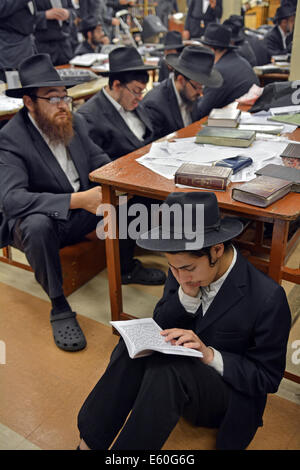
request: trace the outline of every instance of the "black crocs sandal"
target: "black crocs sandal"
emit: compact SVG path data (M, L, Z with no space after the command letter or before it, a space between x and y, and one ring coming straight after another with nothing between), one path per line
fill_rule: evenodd
M87 343L84 335L79 324L76 319L76 313L71 311L65 312L53 315L51 312L50 316L50 320L53 332L54 340L57 346L61 349L68 351L77 351L81 350L85 348Z
M122 284L131 284L154 285L160 285L164 284L166 280L166 276L164 272L158 269L149 268L145 268L139 260L135 259L135 268L129 273L121 275Z

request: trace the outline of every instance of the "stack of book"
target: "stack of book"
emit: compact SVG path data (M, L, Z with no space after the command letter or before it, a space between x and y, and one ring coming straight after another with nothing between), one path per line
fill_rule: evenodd
M235 147L241 147L245 148L250 146L254 141L256 136L255 131L251 130L243 130L230 128L218 127L211 127L207 126L200 130L196 135L195 143Z
M292 182L287 180L264 175L260 175L252 180L232 190L232 198L240 202L261 207L267 207L290 192L292 188Z
M241 113L239 109L228 106L228 107L221 108L217 109L217 108L212 109L208 117L207 126L223 127L227 127L234 128L238 126Z

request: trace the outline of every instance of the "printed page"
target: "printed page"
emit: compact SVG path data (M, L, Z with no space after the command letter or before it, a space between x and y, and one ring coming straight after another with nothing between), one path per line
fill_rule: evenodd
M162 353L171 354L176 354L190 356L203 357L202 353L196 350L179 346L175 346L168 343L165 340L160 334L161 329L157 323L151 318L147 318L141 319L114 322L114 321L109 322L120 332L127 346L130 357L133 357L141 351L146 351L146 355L150 354L151 349Z

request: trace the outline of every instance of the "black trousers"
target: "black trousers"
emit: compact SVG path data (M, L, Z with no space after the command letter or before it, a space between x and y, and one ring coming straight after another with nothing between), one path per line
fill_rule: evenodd
M126 421L125 425L112 447L113 450L160 450L181 416L183 416L196 425L210 427L219 427L228 406L230 392L222 378L214 369L202 363L200 359L194 358L156 353L148 357L133 359L129 357L125 344L122 339L112 353L110 362L104 374L87 398L78 415L78 426L81 437L91 449L96 450L108 449Z
M61 266L59 254L60 248L79 242L89 233L95 229L100 220L100 218L84 210L71 210L69 219L65 221L58 221L43 214L33 214L17 221L14 227L13 236L13 246L24 252L30 265L34 272L36 279L41 285L50 298L54 298L63 295L63 283ZM120 260L122 272L130 271L134 265L133 258L135 246L135 240L128 239L120 241Z

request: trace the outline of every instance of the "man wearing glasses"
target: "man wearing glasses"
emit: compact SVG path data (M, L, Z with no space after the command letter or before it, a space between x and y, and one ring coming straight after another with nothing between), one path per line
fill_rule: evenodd
M86 339L67 300L64 295L59 251L61 247L75 243L83 239L85 235L94 230L100 218L95 215L102 199L100 186L91 185L88 176L91 171L109 162L109 157L90 140L86 129L84 120L81 116L73 115L70 110L71 97L67 95L67 87L77 84L69 80L62 80L52 64L48 54L38 54L24 60L19 67L19 74L22 87L6 90L7 95L16 98L23 98L24 106L3 128L0 133L0 246L12 245L24 252L34 272L36 278L50 299L52 307L50 317L55 342L58 347L67 351L75 351L85 348Z
M148 72L156 67L145 65L138 51L132 47L120 47L113 50L109 55L109 72L105 74L109 77L109 84L80 107L77 113L84 116L89 130L89 134L93 141L107 153L112 160L119 158L153 141L154 137L151 122L141 103L149 79ZM130 284L135 283L149 285L159 285L164 284L166 277L163 271L157 269L145 268L140 261L134 258L135 241L129 238L121 243L127 242L126 263L120 252L122 284ZM139 203L146 205L151 204L151 199L134 197L129 201L129 205ZM132 220L128 216L128 224Z
M163 81L145 96L143 103L150 116L156 139L167 135L190 124L198 119L195 113L196 109L196 104L203 91L203 86L220 87L222 83L222 78L220 74L214 67L214 54L206 48L198 46L186 46L179 57L170 53L165 59L168 65L174 69L174 76Z
M87 122L89 133L94 142L106 151L112 160L116 159L133 151L145 145L154 140L151 123L148 116L140 102L143 98L149 78L147 70L152 70L156 67L144 65L142 58L136 49L132 47L121 47L113 50L109 55L109 72L101 74L109 76L109 84L80 107L78 112L84 116Z

